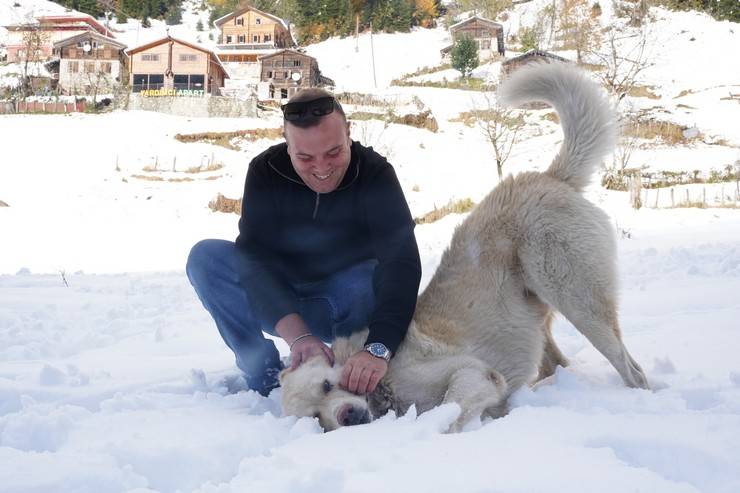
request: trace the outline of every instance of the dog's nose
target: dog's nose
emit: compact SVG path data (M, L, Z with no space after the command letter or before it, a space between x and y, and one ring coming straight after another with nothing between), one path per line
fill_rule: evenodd
M350 406L344 413L341 422L342 426L349 426L361 424L365 424L370 422L370 418L369 411L366 409L358 408L354 406Z

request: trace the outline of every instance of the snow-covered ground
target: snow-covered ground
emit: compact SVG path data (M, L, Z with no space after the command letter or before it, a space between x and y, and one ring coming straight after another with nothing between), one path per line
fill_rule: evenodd
M646 370L654 391L627 390L611 367L565 319L557 320L555 337L572 364L544 383L515 393L510 414L453 436L440 433L458 412L452 405L421 415L387 416L374 424L323 434L314 420L280 416L279 389L267 399L245 389L229 353L182 272L190 246L203 237L234 239L238 216L211 212L207 205L217 194L240 197L248 160L274 141L240 142L239 150L176 141L175 134L280 127L275 115L251 119L198 119L143 112L115 112L106 114L0 116L0 199L10 207L0 207L0 493L351 492L679 492L732 493L740 491L740 364L736 356L740 341L740 211L734 208L630 210L626 194L591 186L586 195L609 213L618 236L622 334L630 351ZM448 89L389 86L391 79L440 62L438 50L448 42L442 28L405 34L373 36L377 80L373 81L369 35L341 40L334 39L308 48L342 90L365 92L405 104L415 95L439 122L438 133L374 120L353 122L353 138L380 149L394 164L415 217L460 198L479 200L498 182L489 146L479 129L451 120L487 103L481 93ZM674 41L643 80L663 99L627 98L636 105L659 107L655 113L687 126L696 125L709 142L695 141L689 146L652 145L635 153L635 164L658 170L718 170L740 158L737 101L721 98L740 92L738 57L712 64L709 55L740 44L740 26L697 15L656 10L657 30ZM558 126L544 119L545 110L529 115L530 126L505 167L506 173L547 167L563 136ZM426 285L462 215L453 215L417 228ZM181 37L207 35L193 31L197 17L189 10ZM709 203L723 186L730 195L736 184L706 186ZM494 79L496 63L479 68L476 76ZM224 165L212 171L185 172L210 163ZM511 23L527 18L525 3ZM12 8L0 0L0 19ZM645 204L652 207L656 192L649 190ZM660 205L665 208L670 195L661 191ZM692 185L692 201L705 186ZM437 72L419 80L442 80ZM125 35L136 36L133 20ZM686 192L676 188L677 202Z

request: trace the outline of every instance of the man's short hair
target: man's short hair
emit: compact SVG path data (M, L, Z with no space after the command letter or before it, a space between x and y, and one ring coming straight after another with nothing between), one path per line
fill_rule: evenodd
M333 94L326 90L321 88L307 88L301 90L296 93L289 99L288 104L293 103L310 102L322 98L328 97L333 98L333 111L339 113L346 122L346 115L341 105ZM316 116L312 114L308 114L299 119L291 121L283 120L284 125L290 124L300 128L308 128L319 124L324 115L320 116Z

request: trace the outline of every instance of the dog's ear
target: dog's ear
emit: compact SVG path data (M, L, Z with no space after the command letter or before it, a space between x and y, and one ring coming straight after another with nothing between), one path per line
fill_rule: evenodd
M354 333L349 337L338 337L332 344L332 350L335 356L335 365L343 366L351 355L361 350L366 340L369 333L369 329L364 329Z

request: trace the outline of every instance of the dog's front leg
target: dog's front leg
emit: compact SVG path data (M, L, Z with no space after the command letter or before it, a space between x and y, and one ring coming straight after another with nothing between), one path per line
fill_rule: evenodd
M487 409L502 406L507 394L507 384L504 377L500 373L481 364L461 368L453 372L450 377L448 386L443 403L456 402L461 408L461 413L455 422L450 425L449 432L459 432L470 420L481 417Z

